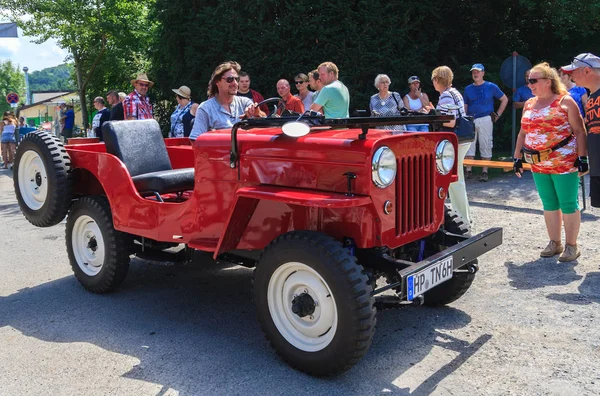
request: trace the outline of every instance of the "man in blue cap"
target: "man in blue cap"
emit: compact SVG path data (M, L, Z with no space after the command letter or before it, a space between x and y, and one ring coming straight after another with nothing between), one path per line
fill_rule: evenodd
M476 63L471 67L472 78L474 83L466 87L464 93L465 109L468 115L474 118L476 137L468 151L465 158L469 159L473 159L475 155L477 142L479 142L479 148L482 159L491 161L493 144L493 124L503 113L508 103L508 98L500 89L497 85L484 80L485 70L484 66L480 63ZM483 167L480 180L486 182L488 179L488 167ZM494 99L498 99L501 102L497 112L494 111ZM472 174L472 167L467 167L466 177L470 178Z
M582 86L590 90L590 94L585 106L586 115L585 120L588 132L587 139L587 143L589 159L589 166L587 157L579 157L577 163L580 172L590 170L590 187L591 205L594 207L600 207L600 57L590 53L582 53L575 57L570 65L561 67L562 71L570 75L577 85Z

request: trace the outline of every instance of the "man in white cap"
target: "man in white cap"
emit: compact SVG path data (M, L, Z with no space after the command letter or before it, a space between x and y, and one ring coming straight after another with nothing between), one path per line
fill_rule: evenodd
M123 103L124 115L126 120L132 120L153 119L153 111L152 106L147 96L147 91L155 84L151 81L150 81L145 73L140 73L136 79L131 80L131 83L134 87L134 91L129 94L124 100Z
M588 132L587 141L589 160L589 166L587 157L578 157L577 164L580 172L590 170L590 187L591 205L594 207L600 207L600 57L590 53L582 53L575 57L570 65L564 66L561 68L564 73L570 74L577 85L582 86L590 90L590 95L586 103L585 110L585 120Z
M485 70L484 65L480 63L476 63L471 67L471 72L474 83L466 87L464 93L465 110L468 115L473 117L475 126L476 138L472 143L466 155L465 159L473 159L476 153L476 146L478 142L481 156L483 160L491 160L493 144L493 124L503 113L508 103L508 98L500 89L496 84L484 80ZM488 182L488 168L483 166L480 181ZM498 99L501 102L497 112L494 111L494 99ZM471 167L467 167L466 177L470 179L472 170Z

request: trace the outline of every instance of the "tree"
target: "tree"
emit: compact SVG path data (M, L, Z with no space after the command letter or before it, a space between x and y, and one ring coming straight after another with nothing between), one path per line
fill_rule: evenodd
M12 92L17 93L22 98L24 98L25 86L24 74L19 70L19 66L13 64L11 60L0 61L0 114L11 109L10 105L5 100L6 95Z
M17 22L26 35L36 37L39 43L51 38L55 38L59 46L68 50L70 58L73 62L84 122L84 127L88 127L88 116L86 94L90 82L98 72L98 68L107 53L126 46L143 45L144 41L139 39L146 36L150 29L146 22L147 8L154 0L0 0L0 7L8 10L12 19ZM138 70L133 70L128 73L132 76ZM140 48L143 54L148 48Z
M71 91L76 89L74 77L74 70L72 64L64 64L54 67L46 68L42 70L29 73L29 82L31 92L40 91Z
M206 100L206 87L212 71L219 62L231 59L239 62L252 78L252 87L267 97L276 95L275 83L281 78L292 79L297 73L310 71L323 61L333 61L340 69L340 79L348 86L351 96L351 109L367 109L370 95L376 93L373 83L377 74L384 73L392 77L392 90L406 93L408 76L419 75L423 89L435 102L437 95L428 79L436 66L447 65L455 72L454 84L460 91L471 82L470 65L480 62L486 64L486 79L499 84L510 98L510 88L502 86L499 76L500 64L515 50L535 63L546 60L554 66L566 64L578 53L591 51L598 54L598 38L600 34L600 0L479 0L437 0L425 2L418 0L334 0L318 3L307 0L257 0L232 4L215 0L156 0L151 18L158 22L151 55L154 76L161 76L153 92L172 101L171 88L184 84L191 88L194 100ZM510 144L510 134L498 133L498 137ZM498 128L510 117L503 117Z

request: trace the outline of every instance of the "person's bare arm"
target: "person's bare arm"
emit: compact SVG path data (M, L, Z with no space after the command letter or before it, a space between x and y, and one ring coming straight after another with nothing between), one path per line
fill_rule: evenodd
M492 116L492 122L496 122L498 118L500 118L504 112L506 108L508 103L508 99L506 95L504 95L499 99L501 103L496 113L495 117L493 113Z
M586 102L587 104L588 98L589 98L587 93L586 93L581 96L581 100L583 107L585 113L586 106Z
M408 95L405 95L402 100L403 100L404 106L405 108L409 108L409 104Z
M515 169L515 173L517 177L521 178L523 172L521 156L521 151L523 147L526 134L522 128L521 128L516 140L515 146L515 150L513 154L514 161L515 165L513 169ZM518 163L520 168L517 168L517 163Z
M422 93L421 96L421 101L423 108L425 108L430 105L430 102L427 94L426 93Z
M312 111L323 113L322 112L323 107L321 105L314 103L313 103L310 108L311 112Z
M577 104L570 96L564 96L561 102L561 106L567 110L568 116L568 121L575 136L577 141L577 152L578 156L587 156L587 141L585 125Z
M522 109L524 106L525 102L513 102L513 108L518 109Z

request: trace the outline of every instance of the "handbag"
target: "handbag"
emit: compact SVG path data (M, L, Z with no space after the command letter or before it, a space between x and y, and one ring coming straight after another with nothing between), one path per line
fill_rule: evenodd
M460 109L458 109L459 115L456 119L456 123L453 132L458 136L459 143L466 142L471 142L475 140L475 127L473 117L467 116L464 114L462 114ZM459 104L455 94L450 90L448 90L454 101L457 106L459 106Z

